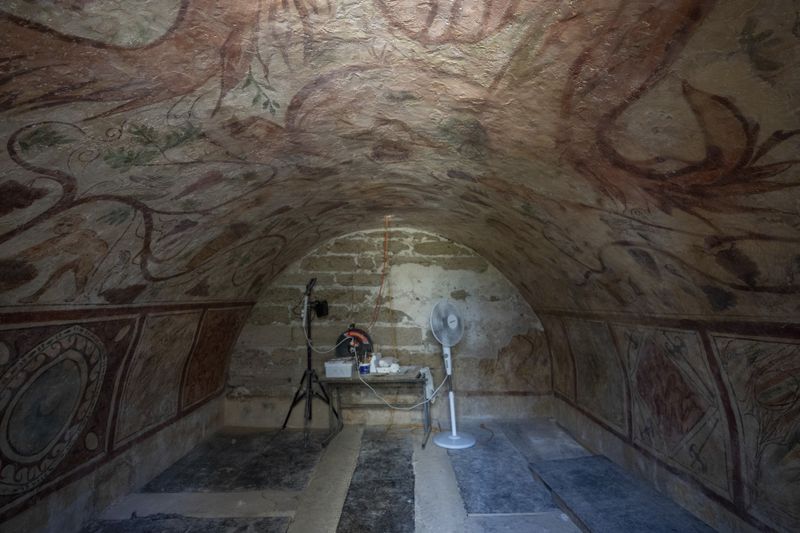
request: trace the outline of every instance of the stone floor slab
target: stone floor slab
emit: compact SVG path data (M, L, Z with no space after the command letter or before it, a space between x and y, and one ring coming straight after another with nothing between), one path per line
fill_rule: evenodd
M461 450L452 450L448 452L463 500L468 514L525 513L533 513L557 510L549 492L541 483L534 479L527 469L527 460L512 444L502 432L491 430L480 432L480 428L472 434L482 436L473 448ZM466 432L474 428L465 427Z
M189 517L176 514L156 514L144 517L134 517L122 520L97 520L89 524L81 533L233 533L284 533L287 529L289 522L289 517L247 518L205 518Z
M414 497L415 483L412 464L413 444L410 434L406 432L369 429L363 433L361 449L344 504L337 530L338 533L353 533L379 531L385 533L414 533L415 517Z
M539 462L530 465L531 470L552 490L554 495L578 524L592 532L664 533L668 532L693 533L712 533L714 530L692 515L667 497L659 493L644 482L634 478L604 456L585 457Z
M273 431L244 434L238 431L225 431L217 434L195 448L190 453L145 486L143 492L169 493L192 492L228 492L262 490L301 490L305 488L321 454L321 442L326 433L319 431L312 432L310 442L305 445L303 432L294 430Z

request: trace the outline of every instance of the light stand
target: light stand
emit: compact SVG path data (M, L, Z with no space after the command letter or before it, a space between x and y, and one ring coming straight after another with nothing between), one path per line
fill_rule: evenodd
M303 305L303 326L306 338L307 354L307 367L295 393L290 407L281 428L285 429L293 410L297 404L305 398L304 422L305 442L308 443L308 437L309 423L312 418L312 403L314 396L330 406L331 411L338 421L340 417L332 403L329 395L320 381L316 371L312 366L311 324L314 311L320 316L325 316L327 312L327 302L323 301L311 302L311 294L317 278L311 278L306 287Z

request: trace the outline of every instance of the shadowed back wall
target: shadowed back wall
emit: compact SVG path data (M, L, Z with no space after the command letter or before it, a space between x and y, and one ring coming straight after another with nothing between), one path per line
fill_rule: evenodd
M432 233L406 228L389 228L348 234L323 244L280 274L260 296L233 352L226 406L226 420L233 425L281 425L306 365L306 349L300 314L305 286L310 278L317 278L312 299L328 300L329 315L312 321L312 335L316 348L329 351L351 323L368 330L377 352L398 358L401 364L430 367L437 386L444 377L441 346L431 334L429 319L432 308L441 299L450 299L461 311L466 328L464 338L453 348L455 384L458 391L458 413L465 416L519 417L549 414L551 390L550 357L541 323L524 299L500 272L472 250ZM345 411L345 423L420 425L420 413L362 407ZM379 401L364 387L342 389L343 404L375 402ZM420 389L400 391L381 391L391 403L418 403ZM434 424L449 427L446 394L433 404ZM326 406L315 401L314 424L327 427ZM314 365L320 376L324 376L324 361L335 357L335 353L313 354ZM302 403L293 413L292 424L303 425ZM385 277L381 291L381 274L384 270L384 249L386 253ZM376 314L376 305L379 292L382 298Z

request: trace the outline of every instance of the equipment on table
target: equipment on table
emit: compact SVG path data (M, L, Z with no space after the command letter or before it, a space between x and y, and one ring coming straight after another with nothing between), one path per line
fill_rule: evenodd
M376 374L397 374L400 370L400 366L398 360L394 357L382 357L381 354L375 353L373 355L373 359L377 358L376 369Z
M457 429L455 407L455 397L452 384L452 362L451 347L457 344L462 338L464 331L464 325L460 313L453 303L447 300L440 300L433 308L430 318L431 329L436 340L442 344L444 364L449 387L449 402L451 425L451 430L450 434L442 432L434 436L434 443L442 448L453 449L462 449L471 447L475 445L476 439L471 435L464 433L458 434Z
M372 340L366 331L356 328L354 324L350 324L349 328L338 336L336 346L336 354L338 358L355 357L361 362L366 361L367 356L372 353L373 349Z
M352 358L348 357L349 358L337 358L329 360L325 362L325 378L348 378L352 377L353 367L354 363Z

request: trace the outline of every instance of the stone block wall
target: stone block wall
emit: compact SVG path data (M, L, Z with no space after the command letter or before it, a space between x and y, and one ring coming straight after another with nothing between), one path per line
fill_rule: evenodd
M437 386L443 377L441 347L430 332L429 314L438 299L449 298L461 308L467 326L463 340L453 348L459 414L466 416L523 416L547 411L551 386L549 352L539 319L511 284L484 259L467 248L437 235L412 229L388 229L388 261L381 303L376 321L369 331L376 350L387 356L396 356L401 363L431 367ZM235 348L230 370L226 422L235 425L273 425L281 423L306 364L306 351L300 315L304 287L310 278L317 277L313 298L328 300L330 315L313 320L312 337L318 349L329 349L351 322L366 330L372 320L383 267L385 230L380 229L347 235L327 242L285 270L260 296ZM383 409L347 408L345 418L351 422L417 424L420 414ZM343 397L344 403L362 403L378 401L366 388L354 388ZM433 410L443 427L448 424L444 401L436 401ZM326 425L324 405L315 401L316 425ZM334 355L314 353L314 365L323 376L323 362ZM413 400L417 394L409 390L409 394L389 394L390 399ZM297 408L291 423L302 423L302 409Z

